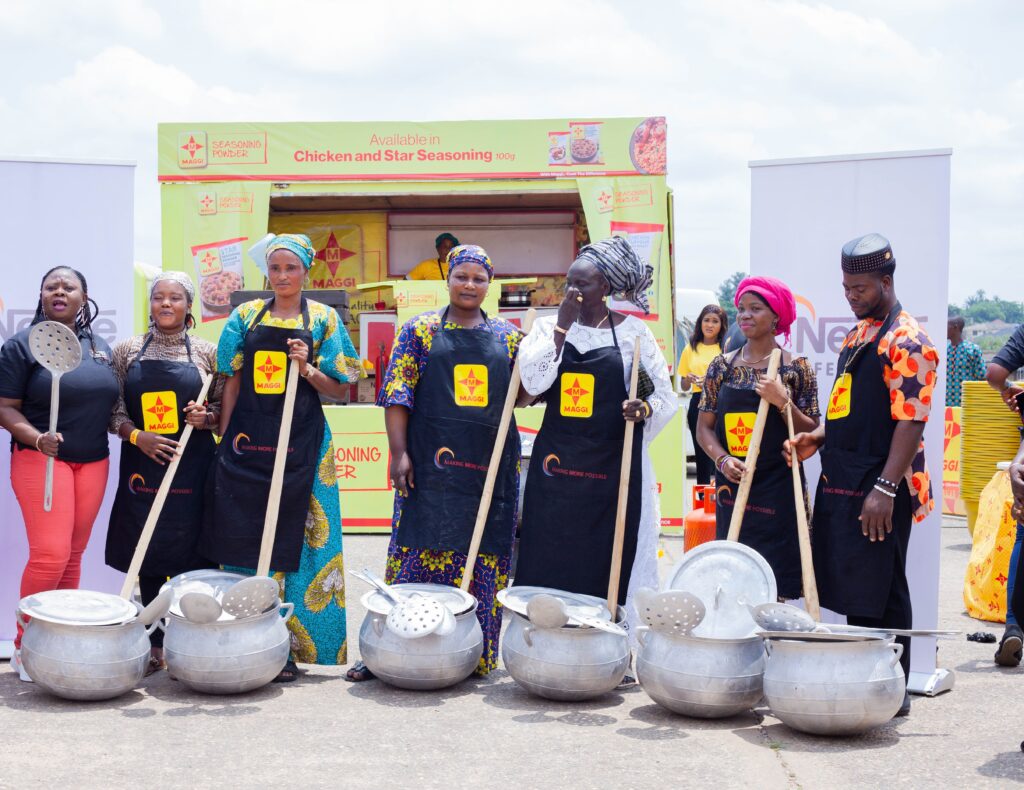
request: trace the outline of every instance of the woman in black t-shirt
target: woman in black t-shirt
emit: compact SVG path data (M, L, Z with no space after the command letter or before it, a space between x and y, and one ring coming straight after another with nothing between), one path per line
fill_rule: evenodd
M82 365L61 377L59 418L55 435L48 432L52 375L36 361L28 346L29 328L8 339L0 350L0 426L12 434L11 482L23 514L29 545L29 559L21 580L20 596L53 589L78 588L81 570L81 560L105 492L109 467L107 429L119 392L118 381L110 365L111 351L105 341L92 335L91 324L99 310L88 296L85 276L68 267L57 267L44 275L33 325L43 320L59 321L77 334L82 347ZM55 458L52 506L50 512L43 509L45 475L48 456ZM21 630L19 626L12 666L27 680L20 663Z

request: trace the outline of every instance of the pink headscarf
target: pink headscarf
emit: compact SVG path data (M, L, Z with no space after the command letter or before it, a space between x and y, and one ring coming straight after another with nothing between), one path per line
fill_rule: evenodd
M793 295L789 287L780 280L772 277L749 277L742 280L736 291L734 302L738 308L741 297L748 292L752 292L761 297L778 317L778 323L776 329L776 335L782 334L786 343L790 343L790 329L796 318L796 307Z

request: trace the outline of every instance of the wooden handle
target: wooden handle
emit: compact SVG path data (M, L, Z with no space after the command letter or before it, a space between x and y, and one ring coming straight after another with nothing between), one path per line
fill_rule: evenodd
M59 389L61 372L52 372L51 387L51 400L49 418L49 433L55 435L57 430L59 405ZM44 512L50 512L52 507L52 495L55 460L54 456L48 456L46 466L44 493Z
M752 484L764 429L770 404L766 399L762 398L759 404L745 465L746 469L737 491L729 528L727 539L731 541L738 541L747 501ZM781 349L776 348L771 355L766 373L766 380L770 381L776 378L781 360Z
M258 561L256 576L265 576L269 574L273 548L276 535L281 493L290 437L292 419L298 383L299 364L290 359L282 417L275 457Z
M623 450L620 471L615 527L608 591L607 604L614 623L617 619L618 599L621 571L626 516L627 512L629 479L632 467L633 439L635 425L634 421L627 421L625 426ZM635 340L630 378L628 400L635 400L637 395L641 337L637 336Z
M786 413L789 439L791 444L791 462L802 576L803 590L807 611L816 622L820 622L821 615L809 533L803 489L800 473L800 462L795 448L792 443L795 435L791 408L787 408Z
M461 589L468 592L473 576L475 565L484 531L499 467L518 394L521 378L519 359L517 354L499 423L498 430L487 471L482 497L478 510L469 548L461 585ZM536 315L536 309L529 308L523 323L523 335L527 334L531 331Z
M130 599L134 586L153 534L172 485L177 470L189 439L193 431L192 424L186 424L179 440L179 447L169 464L159 487L141 533L120 594L123 599ZM203 376L203 384L196 403L203 404L215 375Z

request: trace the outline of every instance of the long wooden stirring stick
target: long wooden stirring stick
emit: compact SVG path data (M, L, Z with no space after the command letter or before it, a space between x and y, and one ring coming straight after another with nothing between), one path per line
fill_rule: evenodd
M807 611L816 622L820 622L821 615L809 533L803 489L800 473L800 462L793 441L795 436L791 405L786 408L786 413L791 452L791 464L801 564L803 590Z
M626 421L618 493L614 538L608 591L607 604L613 622L617 621L618 596L620 583L625 525L628 502L628 490L630 474L632 468L633 438L635 426L634 421ZM628 400L636 400L640 360L640 338L636 337L634 346Z
M510 382L499 423L498 430L487 471L481 500L475 522L462 581L460 588L467 592L471 583L490 507L497 475L520 386L521 376L518 355L513 368ZM529 334L536 317L536 310L530 307L523 321L523 334Z

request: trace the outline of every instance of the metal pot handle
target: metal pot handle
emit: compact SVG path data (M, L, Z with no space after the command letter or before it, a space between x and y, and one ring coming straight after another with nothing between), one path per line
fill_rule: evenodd
M763 639L763 643L766 655L770 657L772 652L772 644L770 639Z
M534 625L525 625L523 631L523 637L524 641L528 647L533 648L533 643L532 637L531 635L534 630Z
M647 636L650 631L650 626L644 625L636 627L636 633L637 639L641 647L647 647Z
M20 609L16 609L16 614L15 612L17 622L21 626L23 630L28 628L28 622L23 614Z
M170 615L165 615L164 617L159 619L155 621L155 625L158 625L161 630L166 633L168 629L170 621ZM147 633L151 633L148 630Z
M898 642L895 642L890 645L894 650L894 654L890 661L890 667L894 668L901 658L904 651L904 645Z
M158 627L162 627L162 620L154 620L150 625L145 627L145 631L147 636L151 636Z
M377 637L381 637L383 634L383 630L384 618L375 614L371 614L371 623L374 631Z
M294 611L294 603L290 602L283 602L280 608L283 612L281 615L282 620L287 621L292 615Z

